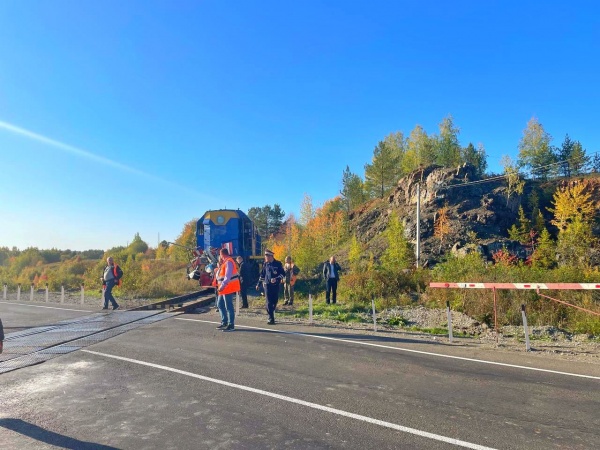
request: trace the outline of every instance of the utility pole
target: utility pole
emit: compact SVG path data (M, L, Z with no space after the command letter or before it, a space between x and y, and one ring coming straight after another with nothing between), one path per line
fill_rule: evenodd
M420 181L417 185L417 195L416 218L416 268L420 267L419 259L420 257Z

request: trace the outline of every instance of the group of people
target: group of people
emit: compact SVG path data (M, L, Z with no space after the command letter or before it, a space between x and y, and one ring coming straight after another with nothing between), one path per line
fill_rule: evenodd
M234 261L227 248L221 248L219 254L219 264L215 272L212 283L217 289L217 305L221 318L221 324L216 328L228 332L235 330L235 322L234 297L239 291L242 301L242 308L248 308L248 300L247 291L252 280L252 270L246 261L240 256ZM287 256L284 264L274 258L274 252L266 248L264 254L265 260L255 290L263 289L266 300L266 308L269 318L267 324L272 325L276 323L274 315L279 298L280 287L283 283L284 305L294 305L294 286L300 270L294 263L291 256ZM121 269L114 261L112 257L108 257L102 278L104 294L104 309L108 309L109 301L113 310L120 309L112 293L113 288L120 285L123 274ZM336 261L336 257L332 256L323 266L323 275L326 285L326 304L336 303L337 286L342 269Z
M221 318L221 324L216 328L225 331L233 331L235 327L235 313L233 300L235 292L239 292L242 299L242 308L248 308L247 291L251 277L250 268L241 256L237 257L238 266L230 256L228 249L224 248L220 250L220 263L213 282L218 291L217 305ZM264 254L265 260L256 287L257 291L263 290L266 298L266 307L269 325L275 325L275 312L279 299L280 287L283 283L285 305L293 305L294 299L294 285L300 270L294 263L291 257L287 256L284 264L274 258L274 252L266 248ZM337 286L342 270L332 255L329 260L323 265L323 275L326 285L326 304L335 304L337 300Z
M235 313L233 299L236 292L240 292L242 303L242 308L248 308L247 290L251 281L252 276L250 268L240 255L237 259L238 265L236 265L231 257L227 248L221 248L219 256L219 265L212 284L217 288L217 305L221 318L221 324L216 328L225 331L233 331L235 327ZM274 253L267 248L264 253L265 259L256 288L258 290L263 289L266 297L266 309L269 317L268 324L275 324L274 313L278 302L280 286L283 282L284 290L285 304L293 305L294 295L294 285L300 269L295 265L290 256L286 257L285 266L274 258Z

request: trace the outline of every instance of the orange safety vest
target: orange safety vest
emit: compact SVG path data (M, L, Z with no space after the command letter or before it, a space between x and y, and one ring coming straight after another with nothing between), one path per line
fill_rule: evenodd
M238 292L242 289L241 288L239 275L236 263L234 261L231 257L227 257L222 263L219 268L216 278L217 286L225 279L226 267L228 262L232 262L233 270L232 275L230 280L223 290L217 291L222 295Z

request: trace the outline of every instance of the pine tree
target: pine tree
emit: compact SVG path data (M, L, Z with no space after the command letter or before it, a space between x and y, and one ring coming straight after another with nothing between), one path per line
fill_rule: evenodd
M340 192L344 205L344 209L348 213L365 202L367 198L364 187L364 183L359 176L351 172L349 166L347 166L343 173L342 182L342 188Z
M455 167L461 164L461 148L458 140L459 128L454 125L453 117L449 115L439 124L440 134L437 141L436 152L436 162L445 167Z
M579 141L576 141L573 146L570 161L569 160L570 169L574 175L579 175L585 172L587 165L588 167L591 161L589 155L588 157L585 149L584 149Z
M382 256L382 266L387 269L393 271L397 271L401 269L409 268L414 263L414 256L409 243L404 234L404 227L398 215L395 212L390 215L390 219L385 233L388 243L387 247Z
M479 144L477 150L472 143L469 143L467 147L463 148L461 151L461 160L474 166L476 170L477 175L481 177L485 172L487 168L487 157L483 145Z
M365 176L367 189L373 197L378 197L382 198L397 182L400 168L401 150L398 145L398 140L396 136L392 135L387 137L384 141L380 141L374 149L371 164L365 164Z
M543 228L540 234L540 237L537 244L537 247L534 251L532 257L532 262L533 266L545 269L552 269L556 264L556 246L547 229Z
M513 226L508 230L510 239L525 244L529 243L530 241L531 221L527 218L525 214L522 206L519 206L517 224L513 224Z

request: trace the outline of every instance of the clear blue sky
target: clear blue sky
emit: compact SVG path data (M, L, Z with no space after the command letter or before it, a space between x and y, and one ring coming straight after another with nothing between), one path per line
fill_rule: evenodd
M517 145L529 118L536 116L559 146L567 132L591 153L600 150L597 109L600 104L600 9L595 1L312 1L122 1L4 0L0 2L0 246L83 249L126 245L137 231L153 247L158 239L174 240L186 222L210 209L262 206L279 203L286 213L298 213L305 192L318 204L338 194L345 165L361 176L377 142L393 131L410 132L418 123L433 134L443 117L451 113L460 129L461 145L483 143L489 155L490 170L498 169L501 155L517 156Z

